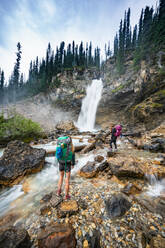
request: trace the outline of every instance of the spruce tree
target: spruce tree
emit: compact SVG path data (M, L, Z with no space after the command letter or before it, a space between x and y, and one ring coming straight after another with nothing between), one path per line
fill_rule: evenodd
M130 21L130 8L129 8L127 13L126 24L126 50L128 51L130 49L131 45L131 36Z
M18 50L16 54L17 55L16 62L14 67L13 76L13 85L15 90L19 89L18 88L19 83L20 71L20 63L22 50L21 52L21 45L19 41L17 44L17 50Z
M133 31L132 44L132 49L135 50L137 45L137 26L136 24Z

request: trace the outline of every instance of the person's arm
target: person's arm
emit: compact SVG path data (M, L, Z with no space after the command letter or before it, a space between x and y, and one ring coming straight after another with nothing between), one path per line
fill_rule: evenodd
M74 167L75 163L75 154L74 150L75 150L72 142L72 167Z

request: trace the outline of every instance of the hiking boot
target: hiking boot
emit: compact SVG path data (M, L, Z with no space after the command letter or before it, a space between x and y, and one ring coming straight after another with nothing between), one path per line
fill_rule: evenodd
M61 190L58 190L57 193L58 196L61 196Z
M70 195L66 195L65 198L65 200L68 200L72 197Z

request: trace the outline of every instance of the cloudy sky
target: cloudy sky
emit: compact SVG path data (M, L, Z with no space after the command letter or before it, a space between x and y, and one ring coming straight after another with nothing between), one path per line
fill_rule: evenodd
M132 27L138 22L141 10L143 8L148 5L155 8L158 0L78 0L0 0L0 66L4 71L7 80L11 73L16 59L16 46L19 41L22 46L22 50L21 71L27 75L30 61L36 58L36 56L43 57L47 48L48 42L50 42L54 51L61 41L65 41L66 44L75 40L76 44L79 44L82 40L84 43L92 41L93 46L99 45L103 52L105 43L113 43L113 39L116 32L119 28L120 19L123 19L125 10L131 7L131 25Z

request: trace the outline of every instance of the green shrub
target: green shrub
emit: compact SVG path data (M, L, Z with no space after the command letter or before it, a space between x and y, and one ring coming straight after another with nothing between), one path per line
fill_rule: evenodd
M42 136L43 131L39 124L34 122L30 119L27 119L22 116L18 114L14 114L14 116L8 119L4 119L3 115L1 113L0 120L0 140L6 140L4 139L11 140L17 139L22 140L31 140Z
M111 91L112 93L116 93L117 92L124 88L124 85L120 85L120 86L116 88Z

